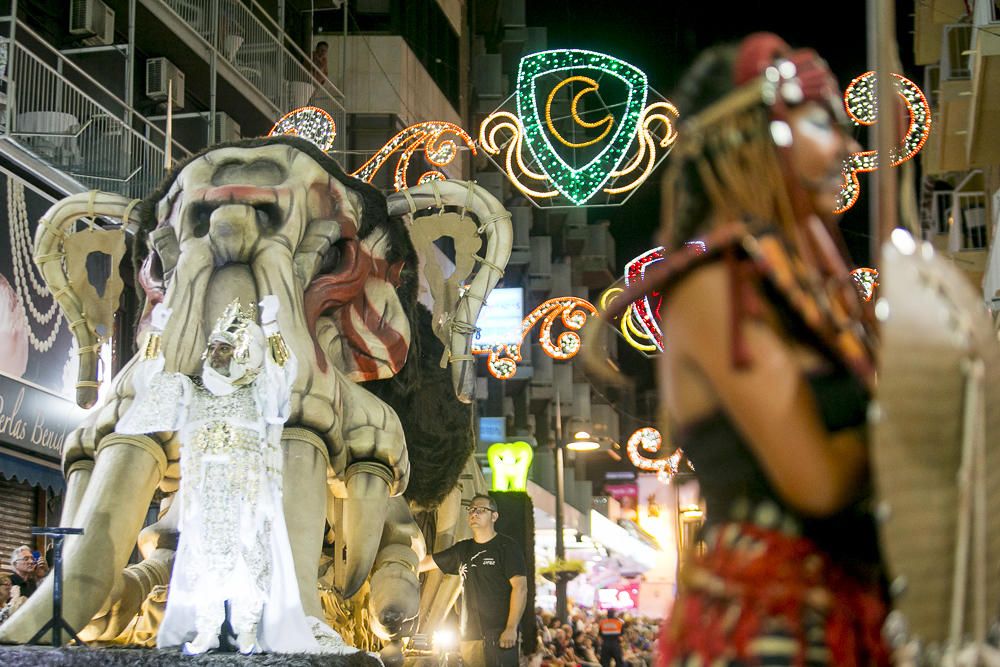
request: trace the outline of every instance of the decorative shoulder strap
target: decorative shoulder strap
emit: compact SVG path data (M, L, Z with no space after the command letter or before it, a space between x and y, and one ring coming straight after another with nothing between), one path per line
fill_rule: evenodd
M856 291L849 291L849 276L845 274L842 282L833 277L826 283L817 277L815 268L807 267L799 257L791 253L779 234L766 232L756 236L748 235L742 239L742 249L755 268L757 275L769 284L773 292L781 298L790 313L799 318L801 324L812 333L828 355L840 362L871 390L875 381L875 368L870 336L860 319L860 300ZM859 316L852 315L852 305L856 306L854 310Z
M732 309L732 357L735 367L745 367L751 361L739 326L746 318L760 315L762 306L756 285L766 282L785 307L812 333L825 352L842 363L870 388L874 385L874 365L866 331L852 315L846 299L855 298L853 293L830 292L815 275L816 269L807 267L787 247L775 231L765 228L754 228L744 223L730 223L713 229L697 244L689 244L670 252L664 260L656 263L646 271L642 281L631 286L608 306L606 314L612 318L620 316L631 303L654 292L669 294L670 288L699 267L715 261L725 261L729 271Z

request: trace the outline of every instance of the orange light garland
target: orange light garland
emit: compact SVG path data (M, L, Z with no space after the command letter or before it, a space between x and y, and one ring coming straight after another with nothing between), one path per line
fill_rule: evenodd
M283 135L298 136L311 142L325 152L329 151L332 147L336 134L336 124L331 115L324 110L313 106L305 106L293 110L281 117L272 128L267 136L278 136Z
M878 285L879 272L873 268L861 267L851 271L851 276L862 298L866 302L870 302Z
M898 85L898 93L904 104L909 116L909 125L901 143L890 155L892 166L897 166L914 157L922 148L926 142L931 130L931 111L925 96L916 84L899 74L892 74ZM845 107L855 125L873 126L877 121L876 88L877 80L874 71L869 71L854 79L847 88L844 95ZM852 207L860 195L860 186L857 173L874 171L879 165L878 151L872 150L852 153L845 161L843 168L844 180L840 196L841 204L834 212L839 214Z
M460 149L455 140L446 137L450 134L457 138L476 156L476 150L472 137L458 125L445 121L428 121L409 126L401 131L391 139L369 160L351 175L369 183L395 152L400 153L394 172L394 187L397 192L408 187L406 174L412 155L422 146L426 160L436 167L445 167L455 159ZM437 171L427 171L419 177L418 184L431 180L446 180L444 174Z
M627 454L631 463L638 469L657 473L658 480L668 485L673 476L679 473L680 465L683 458L683 451L678 447L668 458L658 459L647 458L643 453L655 454L661 449L663 442L662 436L658 430L652 427L642 427L634 432L627 441ZM692 472L694 468L690 461L685 461L688 467Z
M534 309L523 319L521 329L521 342L514 344L501 344L482 346L473 343L472 350L474 354L488 354L487 367L492 376L503 381L515 376L518 362L522 360L521 349L525 335L539 322L542 322L538 339L543 351L551 358L559 360L567 360L575 356L582 347L582 339L577 332L582 329L589 315L598 316L598 310L586 300L578 297L560 297L547 300ZM551 329L559 317L563 325L567 330L560 333L553 342Z

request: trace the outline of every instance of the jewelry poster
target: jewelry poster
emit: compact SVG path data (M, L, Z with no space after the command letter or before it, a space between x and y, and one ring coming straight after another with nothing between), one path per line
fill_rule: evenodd
M76 425L85 413L74 403L77 363L73 339L65 318L46 287L33 261L34 235L38 221L55 200L6 170L0 169L0 237L3 241L0 245L0 442L58 460L66 433Z

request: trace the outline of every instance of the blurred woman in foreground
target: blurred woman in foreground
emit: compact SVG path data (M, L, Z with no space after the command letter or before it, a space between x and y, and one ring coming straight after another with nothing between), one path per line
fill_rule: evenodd
M832 212L838 206L842 161L858 147L846 130L839 86L822 59L811 50L794 50L771 33L748 36L739 46L710 49L692 67L674 98L684 120L664 183L664 222L668 259L648 270L641 291L663 293L662 328L667 348L659 366L661 401L674 440L693 462L707 507L704 555L684 570L673 612L663 626L660 661L664 665L886 665L889 656L880 634L886 610L883 574L870 507L865 428L867 406L874 379L871 351L857 295L844 262ZM620 302L624 305L639 295L633 289Z

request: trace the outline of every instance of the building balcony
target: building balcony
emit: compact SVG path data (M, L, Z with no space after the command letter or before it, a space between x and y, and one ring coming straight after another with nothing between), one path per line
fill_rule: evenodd
M0 132L7 157L67 192L97 189L137 198L152 192L166 174L166 137L162 132L20 21L7 17L0 19L1 48L6 54L6 64L2 72L4 110ZM171 146L171 160L183 159L188 152L174 141Z
M309 104L323 108L337 118L343 115L343 94L325 74L311 67L311 59L255 0L248 5L238 0L138 0L137 21L149 27L136 37L143 51L165 56L177 63L191 62L193 54L207 64L215 63L222 96L243 96L250 107L234 111L244 116L236 121L253 135L259 133L257 128L273 122L292 109ZM204 73L186 72L199 88L208 83Z
M1000 9L991 1L977 0L974 13L974 35L972 40L970 117L966 142L969 163L976 167L1000 162L1000 144L995 140L1000 134Z
M969 167L968 152L966 146L966 137L968 133L971 113L972 85L969 79L941 81L939 109L935 121L936 126L928 138L927 151L923 158L923 165L927 174L934 175L957 171L966 171Z
M972 88L970 50L974 32L972 26L966 23L941 23L941 16L961 16L964 12L964 6L956 13L944 13L941 9L947 2L940 0L932 4L942 7L919 8L916 17L915 54L922 64L941 63L933 71L937 86L928 91L935 116L935 128L931 133L922 156L923 168L928 175L939 175L954 171L965 171L970 167L967 143L970 127Z
M586 236L584 247L574 263L576 282L590 289L603 289L615 281L615 246L613 238L608 230L609 224L606 220L596 224L585 226Z
M947 243L945 253L969 278L972 285L980 286L987 266L989 239L988 213L985 186L985 178L982 170L972 170L955 187L952 193L949 211Z
M540 348L532 351L535 358L533 365L534 372L530 382L531 393L529 403L535 407L549 405L554 395L553 389L554 361L542 352ZM536 346L538 343L529 343L526 339L525 346Z
M964 0L924 0L915 4L914 11L914 47L915 65L927 65L938 62L941 58L942 38L942 29L945 24L964 14L966 10Z
M584 251L589 235L585 219L581 221L568 220L564 229L564 248L567 254L574 255L578 255Z
M551 264L551 292L554 297L561 297L574 295L573 291L572 278L573 266L571 257L567 257Z

